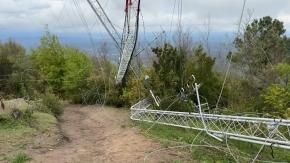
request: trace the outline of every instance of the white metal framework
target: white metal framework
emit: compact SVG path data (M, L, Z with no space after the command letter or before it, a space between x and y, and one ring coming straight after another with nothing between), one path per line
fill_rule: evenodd
M226 115L208 114L204 114L201 110L209 108L203 108L209 106L206 104L199 104L199 110L202 112L196 113L180 112L157 110L150 109L152 105L151 106L152 97L143 100L139 102L131 107L131 119L137 121L142 121L172 126L197 130L206 132L211 136L221 141L226 138L265 145L287 149L290 149L290 120L278 119L262 118L256 117L236 116Z
M119 65L118 72L116 78L116 84L120 84L124 78L127 72L132 56L135 51L138 35L139 22L140 4L140 0L127 0L126 3L126 10L125 8L126 13L125 22L122 40L122 48L121 57Z
M122 38L120 35L117 31L105 12L98 0L87 0L87 1L96 15L103 25L110 36L114 41L116 46L120 51L121 55L120 56L118 72L116 78L116 84L121 84L127 72L130 62L135 51L137 41L138 37L139 22L140 4L140 0L126 0L125 16L125 20Z

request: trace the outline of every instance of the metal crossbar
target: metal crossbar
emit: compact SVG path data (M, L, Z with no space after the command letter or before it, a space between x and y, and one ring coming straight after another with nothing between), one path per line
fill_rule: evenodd
M122 49L120 44L121 40L121 36L116 29L109 18L98 0L87 0L88 3L94 12L97 16L100 21L105 28L108 33L113 40L117 49L121 51L121 49Z
M192 129L196 130L205 131L213 135L222 139L226 138L265 145L287 149L290 149L290 120L278 119L263 118L255 117L235 116L227 115L207 114L180 112L158 110L154 110L150 109L151 103L149 97L139 102L131 107L131 119L137 121L142 121L184 128ZM206 126L206 128L203 123L202 117L204 121Z

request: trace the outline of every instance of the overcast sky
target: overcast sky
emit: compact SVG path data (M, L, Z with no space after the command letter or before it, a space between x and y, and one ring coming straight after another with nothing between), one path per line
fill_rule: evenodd
M73 0L0 0L0 40L9 35L11 31L19 35L25 35L25 33L31 35L35 32L43 31L46 24L48 24L51 31L59 33L82 33L86 32L84 25L79 16L80 12L85 17L92 33L103 32L103 28L90 8L86 0L76 0L81 6L81 10L77 9ZM237 24L241 13L243 0L182 0L182 22L185 28L193 32L203 32L207 29L205 24L210 20L211 32L225 32L232 33L237 31ZM145 31L148 33L164 30L168 31L172 23L174 28L177 21L177 5L174 6L175 2L180 0L142 0L141 8L142 14L141 23L141 32ZM290 31L290 0L247 0L243 21L247 20L250 14L252 18L259 18L268 15L281 20L285 23L285 27ZM108 15L118 30L121 30L124 19L124 8L125 0L99 0L105 9ZM104 33L100 38L108 36Z
M0 28L19 29L37 29L42 28L46 24L56 29L66 31L72 30L73 31L81 29L83 25L78 15L79 10L77 10L72 0L0 0ZM233 30L238 21L242 6L242 0L183 0L183 20L183 24L187 27L189 26L194 29L204 25L210 16L211 24L213 30ZM174 17L175 22L177 18L177 11L175 8L175 15L173 12L174 4L176 0L143 0L141 7L145 26L149 31L167 27L171 25L172 14ZM246 19L249 12L252 13L252 18L261 17L267 15L277 18L285 22L285 27L290 28L290 0L247 0L246 9L244 18ZM124 6L125 0L99 0L104 7L108 15L117 26L121 26L123 24L124 14ZM81 5L82 11L91 27L95 24L96 18L85 0L77 0ZM99 28L97 23L94 28Z

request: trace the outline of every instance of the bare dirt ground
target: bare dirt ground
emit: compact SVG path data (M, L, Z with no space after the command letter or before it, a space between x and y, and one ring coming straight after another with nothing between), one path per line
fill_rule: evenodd
M134 128L129 118L128 112L119 109L109 108L104 108L92 106L87 106L71 105L65 108L65 112L61 119L60 129L61 129L67 141L47 151L33 150L31 154L33 158L32 162L41 163L70 163L101 162L127 162L131 163L143 162L147 154L161 147L159 143L144 136L140 132L135 126ZM146 162L172 162L178 160L186 160L188 157L178 151L170 150L155 154L149 157Z

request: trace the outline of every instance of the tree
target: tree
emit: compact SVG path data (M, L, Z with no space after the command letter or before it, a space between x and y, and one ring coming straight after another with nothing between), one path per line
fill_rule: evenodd
M122 90L122 95L121 97L125 105L130 106L131 106L137 102L141 99L144 98L149 91L147 89L146 91L145 77L146 71L145 67L142 66L142 63L136 63L131 65L133 68L129 72L123 87ZM136 70L139 65L139 71L136 71Z
M66 47L65 50L65 60L63 78L63 89L65 92L67 98L68 96L70 100L71 99L75 102L81 102L81 98L82 92L88 89L88 79L93 72L94 67L93 63L88 56L84 53L78 50L78 49Z
M281 63L276 66L278 71L279 77L278 77L281 81L281 83L279 83L287 87L288 85L289 87L290 75L290 64Z
M213 70L215 62L215 59L207 55L202 46L198 46L194 51L193 54L188 55L182 48L178 49L166 43L164 47L158 47L153 49L153 51L157 56L157 60L153 64L153 69L151 72L151 79L150 77L151 88L156 94L162 97L172 96L181 94L180 93L181 88L186 88L189 81L189 80L193 74L198 80L194 81L203 85L200 89L200 95L206 98L210 105L214 105L218 98L222 83L221 82L217 75ZM177 100L175 104L170 104L175 100L170 98L161 104L163 109L165 109L171 105L173 110L186 111L193 111L192 105L188 104L181 100ZM196 97L191 96L189 100L196 102ZM227 96L227 88L226 90L223 97ZM223 100L225 105L226 100ZM202 102L206 102L205 100Z
M52 89L54 93L59 94L63 94L63 88L62 90L63 84L64 69L65 61L65 49L61 44L59 41L58 37L56 35L52 35L51 33L47 31L40 41L40 46L32 51L31 60L33 68L38 71L40 80L41 80L41 84L46 88L48 87ZM46 90L42 90L43 93Z
M290 89L281 85L275 84L273 84L262 93L264 94L261 95L264 101L265 106L265 110L264 111L273 115L276 115L280 117L284 117L284 113L285 114L287 109L290 105Z
M202 84L202 85L199 91L202 96L206 98L209 103L209 104L213 106L217 100L218 99L222 84L221 80L218 78L217 74L213 70L215 63L215 58L211 58L204 50L202 46L201 45L196 48L195 49L193 55L187 59L185 73L186 71L186 78L189 79L191 75L194 75L196 79L196 82ZM224 92L222 100L223 104L221 105L226 105L227 87Z
M156 54L157 58L157 60L153 62L154 75L152 75L152 86L155 90L159 90L158 93L163 96L169 95L176 94L176 92L179 92L184 83L184 75L186 56L185 52L181 49L179 50L176 48L169 44L165 44L164 47L157 47L152 49L152 51ZM155 83L154 82L155 79L155 82L159 82L159 84ZM161 86L163 87L158 87Z
M7 95L8 94L13 94L17 96L20 96L23 90L22 85L23 81L20 81L19 75L27 68L27 64L22 64L24 63L26 58L25 54L25 50L22 46L11 40L9 40L9 41L3 44L0 43L0 83L1 91L5 91L3 93ZM14 77L17 76L17 78Z
M271 85L262 92L261 96L263 100L264 106L264 111L265 111L270 114L275 115L282 117L288 117L285 114L288 107L290 107L290 86L288 82L289 82L290 76L290 64L280 63L274 67L277 75L277 79L278 79L276 83Z
M262 88L267 86L275 80L275 78L269 78L268 73L272 66L282 62L289 63L290 61L290 40L285 34L286 30L283 25L283 22L276 19L267 16L258 20L256 19L250 24L246 28L242 37L236 38L235 43L236 48L237 52L233 54L233 62L240 67L242 71L244 76L250 81L256 81L252 83L256 85L257 88Z
M7 80L13 71L13 62L9 60L8 56L7 54L2 52L2 47L4 46L0 44L0 72L1 86L2 88L2 84L4 87L6 83L5 80Z
M94 64L94 71L90 76L88 79L88 84L90 89L86 90L86 91L83 96L84 97L83 102L83 103L90 104L101 104L114 105L119 107L123 106L121 98L121 92L120 88L117 88L115 84L115 76L117 72L117 66L112 63L103 55L100 57L92 57L91 60L93 60Z
M3 44L0 43L0 55L3 56L7 56L8 60L13 63L15 64L21 62L25 55L25 48L19 44L12 40L9 40L9 41Z

